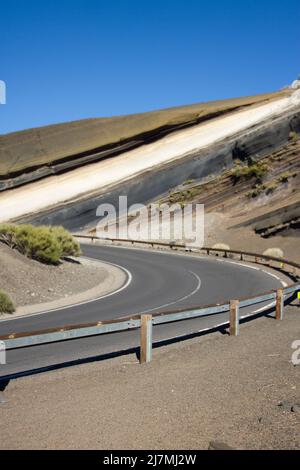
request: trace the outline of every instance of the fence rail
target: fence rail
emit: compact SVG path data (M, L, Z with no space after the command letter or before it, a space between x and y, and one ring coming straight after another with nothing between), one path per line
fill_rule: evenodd
M6 349L14 349L86 337L131 330L140 328L141 338L141 346L140 362L150 362L152 355L152 326L156 325L206 316L229 312L230 335L239 335L240 308L268 301L273 299L276 310L276 320L283 320L284 300L300 290L300 280L284 288L270 291L251 298L230 300L221 305L197 306L188 309L184 308L170 311L128 316L121 319L100 321L96 323L69 325L59 328L48 329L37 331L14 333L0 337L5 344ZM298 278L297 273L300 269L300 265L288 260L255 253L215 248L203 247L197 252L209 254L221 254L225 257L237 255L243 260L247 257L257 263L276 263L277 267ZM172 249L182 249L190 251L193 250L184 244L169 244L155 241L147 242L139 240L115 239L103 239L113 242L150 245L151 247L160 246ZM94 240L104 240L94 236L76 235L77 238Z

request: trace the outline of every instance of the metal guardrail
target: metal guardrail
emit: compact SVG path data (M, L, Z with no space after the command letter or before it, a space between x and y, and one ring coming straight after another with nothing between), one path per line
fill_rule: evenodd
M201 307L197 306L187 309L180 309L169 311L130 316L115 320L106 320L94 323L75 325L68 325L63 327L38 331L15 333L0 337L0 341L4 341L7 350L32 346L98 335L131 330L140 328L141 336L141 347L140 362L150 362L152 355L152 326L156 325L223 313L230 312L230 335L239 335L240 308L272 300L276 303L276 320L283 320L284 298L290 296L300 290L300 281L284 288L275 290L250 298L228 301L221 305L212 305ZM291 267L295 276L296 271L300 269L300 265L291 261L255 253L215 248L204 247L196 251L207 254L213 253L218 254L222 253L224 257L238 255L243 261L247 257L252 259L256 262L276 262L280 268L291 274L287 267ZM162 242L120 239L104 239L93 236L81 235L75 235L77 238L117 242L135 244L147 244L152 247L159 246L174 249L183 249L187 251L195 251L184 244L168 244Z
M172 242L168 243L164 242L154 241L125 239L119 238L110 238L98 237L94 235L73 234L75 238L91 240L92 242L97 241L108 241L120 243L124 243L128 245L147 245L153 247L164 247L170 249L182 249L189 252L200 253L204 252L208 255L211 253L224 253L225 258L235 254L239 255L242 261L247 256L254 258L256 263L260 259L264 259L267 261L273 261L277 262L281 264L286 264L291 266L300 270L300 264L291 261L284 258L278 258L258 253L227 249L215 248L208 247L194 248L187 244L183 244Z

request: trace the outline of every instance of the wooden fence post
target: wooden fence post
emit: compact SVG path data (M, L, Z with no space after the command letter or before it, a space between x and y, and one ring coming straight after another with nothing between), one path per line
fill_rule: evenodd
M141 326L140 349L140 363L146 363L151 361L152 359L152 315L147 314L143 314L142 316L141 314Z
M234 336L238 336L239 334L239 301L237 300L231 300L230 303L230 335Z
M283 320L284 305L284 301L283 288L282 290L281 288L277 290L276 301L276 320Z

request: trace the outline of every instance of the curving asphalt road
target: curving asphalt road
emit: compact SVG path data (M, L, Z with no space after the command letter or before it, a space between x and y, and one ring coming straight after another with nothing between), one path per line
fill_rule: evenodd
M84 304L18 319L0 322L0 335L16 332L34 330L121 317L131 314L170 310L176 308L222 303L229 299L254 296L261 292L281 287L281 281L259 269L220 259L201 258L171 253L119 247L83 245L83 252L85 256L117 264L123 267L130 273L127 287L119 292L101 299ZM0 377L17 373L97 356L135 347L139 345L139 331L131 331L25 348L7 352L7 364L0 366ZM187 334L225 322L228 318L228 313L170 324L154 326L154 342L162 341L172 337ZM249 309L243 309L242 315L252 312ZM256 310L265 305L257 305Z

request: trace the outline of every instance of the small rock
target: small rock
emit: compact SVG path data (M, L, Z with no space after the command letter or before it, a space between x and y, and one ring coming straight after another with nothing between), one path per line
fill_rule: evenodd
M6 403L6 400L3 393L1 391L0 394L0 404L2 404Z
M48 288L48 292L54 292L54 289L50 288Z
M286 400L281 402L277 405L282 408L283 411L288 411L290 412L293 406L293 403L289 401Z
M272 423L272 420L267 416L262 416L258 418L258 422L263 426L263 425L268 426Z
M300 405L298 404L296 404L292 406L291 410L292 412L300 414Z
M300 410L300 402L292 402L287 400L279 403L278 406L282 408L283 411L287 411L292 412L290 411L299 412Z
M220 441L210 441L209 445L208 450L234 450L234 449L225 443Z

